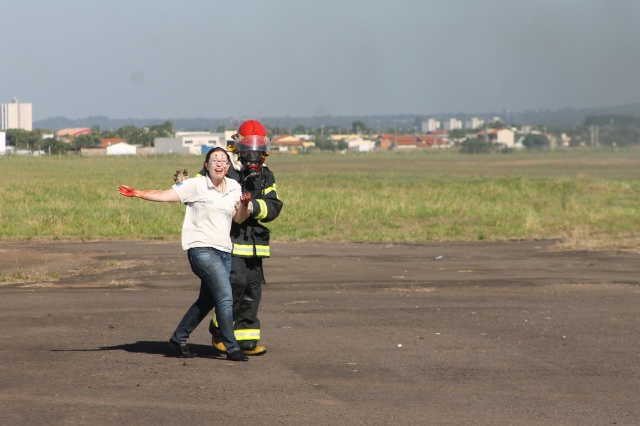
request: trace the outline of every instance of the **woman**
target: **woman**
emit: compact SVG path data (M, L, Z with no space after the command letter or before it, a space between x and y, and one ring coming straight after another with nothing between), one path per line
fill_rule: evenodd
M230 164L230 159L224 148L216 147L207 153L204 165L207 174L178 183L168 190L136 190L129 186L119 186L119 193L125 196L160 202L180 202L187 205L182 231L182 248L188 251L188 257L192 270L201 280L199 296L183 317L169 341L171 347L179 357L192 357L186 342L191 333L215 306L215 310L224 343L227 348L227 359L234 361L247 361L248 357L242 352L234 335L233 322L233 305L232 292L229 280L232 244L230 237L231 220L241 224L249 215L247 205L250 200L250 194L243 194L240 185L234 180L225 177Z

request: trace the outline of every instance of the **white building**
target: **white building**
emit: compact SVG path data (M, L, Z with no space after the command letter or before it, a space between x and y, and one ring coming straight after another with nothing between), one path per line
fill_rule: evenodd
M504 146L509 148L513 148L515 144L515 132L510 129L488 129L487 134L487 138L489 142L500 144ZM485 134L484 130L478 133L478 138L484 138Z
M475 129L473 130L480 128L485 124L484 120L476 117L472 117L472 118L466 121L465 124L465 128L468 129Z
M354 152L370 152L374 150L375 146L375 141L364 139L360 137L353 138L347 139L348 146L348 150Z
M15 97L11 103L3 104L1 106L1 130L12 129L21 129L29 131L33 130L32 108L32 104L28 103L22 103L17 99Z
M440 121L433 118L421 123L421 131L424 133L433 132L439 129L440 129L441 125Z
M157 138L154 140L155 154L181 154L200 155L204 154L214 147L222 147L226 148L226 133L196 132L176 132L176 136L172 138Z
M454 118L450 118L444 122L444 130L448 131L458 129L462 129L462 121L458 119Z
M293 136L301 140L307 141L311 141L314 140L314 136L313 135L305 134L294 134Z
M6 152L6 132L0 132L0 155L5 154Z
M534 129L532 125L525 125L521 126L519 133L523 134L527 134L532 133Z
M136 146L128 144L125 142L120 142L106 147L106 156L123 155L136 155L137 151Z

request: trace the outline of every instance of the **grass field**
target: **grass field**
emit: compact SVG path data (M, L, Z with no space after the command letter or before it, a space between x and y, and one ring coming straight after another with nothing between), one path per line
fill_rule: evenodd
M445 152L295 155L271 155L266 162L276 174L279 195L285 204L282 215L270 225L274 240L417 242L458 240L561 239L566 247L639 249L637 233L640 223L640 150L619 151L524 153L505 155L463 155ZM166 189L171 186L173 172L178 168L187 168L193 175L200 169L203 158L170 156L81 158L77 157L32 157L0 156L0 240L179 239L184 205L156 203L119 196L117 186L125 183L139 189Z

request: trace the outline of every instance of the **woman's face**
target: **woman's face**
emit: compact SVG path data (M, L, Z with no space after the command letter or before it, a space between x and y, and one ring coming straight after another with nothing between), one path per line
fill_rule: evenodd
M226 174L228 170L229 166L228 158L226 153L220 151L216 151L211 154L208 163L204 166L207 168L209 175L212 180L219 180L223 178Z

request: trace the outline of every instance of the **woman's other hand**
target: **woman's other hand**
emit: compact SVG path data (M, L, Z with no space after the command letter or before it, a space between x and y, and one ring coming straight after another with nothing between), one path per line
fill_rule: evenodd
M120 194L127 197L135 197L137 196L137 192L133 187L129 186L121 185L118 189Z
M242 205L247 206L248 204L251 200L251 194L249 193L243 193L241 196L240 201Z

